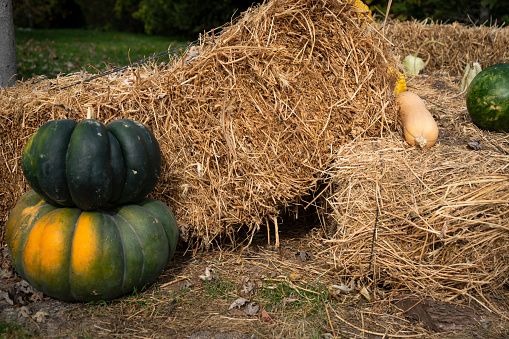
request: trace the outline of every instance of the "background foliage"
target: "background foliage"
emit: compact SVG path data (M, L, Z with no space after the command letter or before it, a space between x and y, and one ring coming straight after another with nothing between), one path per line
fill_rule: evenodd
M452 0L448 1L440 0L393 0L390 10L390 13L393 18L404 20L411 18L420 19L431 18L436 21L449 22L474 23L478 24L483 23L492 24L496 21L499 26L504 22L509 25L509 1L505 0ZM388 0L365 0L364 2L370 6L372 10L380 14L380 11L385 13L389 2ZM376 8L381 10L377 12Z
M85 22L81 9L75 0L13 0L13 7L14 23L16 27L31 28L62 28L66 27L71 28L82 26Z
M150 34L169 35L186 35L192 38L197 36L200 33L223 25L233 17L248 9L253 2L250 0L225 0L215 1L193 0L139 0L138 6L138 10L133 13L133 17L144 23L145 32ZM137 0L117 0L117 8L124 8L124 2L131 3Z
M43 28L92 28L97 29L185 37L194 40L199 33L223 25L252 5L263 1L249 0L14 0L13 4L16 27ZM419 19L431 18L436 21L449 22L456 21L466 23L509 24L509 0L393 0L389 13L391 17L403 20L412 18ZM386 12L389 0L365 0L372 10L380 16Z

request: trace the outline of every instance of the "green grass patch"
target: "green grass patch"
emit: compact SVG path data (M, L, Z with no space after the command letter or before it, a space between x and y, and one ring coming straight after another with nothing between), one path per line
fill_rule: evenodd
M330 327L326 307L334 306L338 304L337 300L332 299L326 286L318 282L307 283L299 282L294 282L288 279L284 280L278 279L273 280L269 278L264 280L258 292L257 298L259 303L267 312L276 314L279 319L285 319L281 322L292 324L289 330L293 337L300 338L323 338L324 333L330 333Z
M264 282L259 291L259 297L266 305L268 311L273 311L284 308L289 309L297 309L304 310L306 314L311 314L322 308L324 302L328 302L330 299L329 293L326 287L319 284L308 284L294 283L290 281L284 281L278 280L272 281L268 279L264 281Z
M15 29L16 40L18 75L18 80L26 80L35 76L43 75L53 79L59 75L77 72L84 70L90 73L96 73L108 70L113 67L124 66L130 63L187 43L186 41L158 36L112 32L104 32L96 30L63 29L37 30L29 30ZM165 62L169 61L166 55L156 61Z
M0 339L9 338L33 338L35 337L35 333L24 328L22 324L0 321Z
M236 297L237 287L236 289L236 284L225 278L219 276L209 281L204 282L205 289L208 295L213 299L222 299L229 300Z

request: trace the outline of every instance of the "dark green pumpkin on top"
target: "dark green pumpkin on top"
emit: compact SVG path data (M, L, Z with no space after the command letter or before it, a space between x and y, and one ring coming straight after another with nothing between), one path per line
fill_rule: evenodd
M10 252L13 265L19 275L38 290L51 297L68 301L110 300L129 292L135 288L139 289L154 281L166 266L175 253L179 234L176 220L170 208L160 201L148 198L140 199L136 203L119 205L109 209L100 209L92 211L84 211L75 207L64 207L48 203L34 191L30 190L20 198L11 212L6 225L6 242Z
M36 131L29 140L22 154L21 164L23 172L30 186L47 201L68 207L76 206L84 210L91 210L107 205L123 204L144 198L157 184L161 173L161 156L159 144L151 131L142 123L128 119L118 119L106 125L94 119L88 119L78 122L68 119L48 121Z
M477 74L468 87L466 103L469 114L473 121L479 128L491 131L502 131L509 132L509 63L500 63L488 67Z

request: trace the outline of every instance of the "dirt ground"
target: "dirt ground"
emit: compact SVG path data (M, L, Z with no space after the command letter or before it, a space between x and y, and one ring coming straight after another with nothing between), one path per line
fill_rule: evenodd
M2 250L3 262L0 284L0 322L21 324L21 327L9 328L4 335L0 327L0 336L13 337L91 338L107 336L143 338L370 338L396 337L449 338L509 338L509 322L468 300L462 305L423 299L419 296L405 295L402 301L368 301L356 290L344 295L327 294L327 288L333 279L333 274L319 278L314 272L316 267L328 265L311 256L320 249L312 246L313 231L301 226L297 230L282 229L288 234L282 237L280 250L276 250L259 239L244 251L230 247L193 256L180 250L163 273L154 284L145 289L111 302L73 303L58 301L36 292L20 280L8 265L9 259L6 249ZM233 302L241 297L255 303L253 313L246 306L230 308ZM507 290L505 295L493 296L493 300L509 297ZM277 290L277 296L267 296L268 292ZM207 269L212 272L207 280ZM304 262L301 253L307 253ZM412 309L403 314L404 309Z
M143 290L110 302L78 303L63 302L41 295L22 282L9 268L7 251L3 249L3 267L1 272L0 290L4 295L0 301L0 322L21 324L17 327L10 326L3 334L0 326L0 337L17 337L86 338L105 337L160 338L367 338L418 338L509 338L509 322L477 305L467 301L462 305L423 299L419 296L405 295L406 301L368 301L357 291L339 296L326 292L333 275L320 278L313 272L316 266L325 265L310 257L303 261L300 253L317 253L318 248L310 246L313 230L301 228L292 231L284 229L289 235L282 237L280 251L263 244L263 238L245 250L231 248L193 255L179 251L163 273L154 284ZM233 302L242 296L255 304L254 312L249 312L248 307L230 308ZM208 267L212 272L210 282L203 278ZM267 296L267 291L280 290L278 296ZM314 293L323 294L314 299ZM406 314L401 311L412 308Z
M0 338L29 338L33 337L68 338L122 337L135 338L369 338L509 338L509 288L484 295L488 300L457 300L446 302L407 292L394 294L389 290L382 290L375 293L359 284L350 286L348 277L339 277L332 264L323 255L323 243L319 242L320 222L312 210L296 220L284 219L280 229L280 248L274 248L274 233L269 240L267 233L259 232L248 247L244 244L225 244L206 252L190 253L182 243L171 262L156 281L144 289L110 302L72 303L59 301L38 293L16 275L12 268L7 248L0 248ZM440 127L440 143L474 147L476 141L463 138L457 117L468 120L463 96L458 87L459 78L440 73L421 76L418 82L428 88L425 98ZM433 92L444 94L448 100L434 100ZM498 312L486 306L488 301ZM419 93L419 86L412 88Z

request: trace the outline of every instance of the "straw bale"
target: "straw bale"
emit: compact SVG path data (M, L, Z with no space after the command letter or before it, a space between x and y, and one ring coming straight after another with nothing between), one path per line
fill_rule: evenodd
M173 59L166 65L147 65L58 90L91 76L85 73L73 74L50 80L35 78L0 93L3 165L1 171L4 195L1 204L3 221L19 196L28 189L19 167L20 156L27 139L37 128L50 119L69 118L83 120L89 107L98 119L106 123L116 118L132 118L148 125L154 132L160 143L163 155L163 175L152 196L163 201L172 207L181 226L197 244L196 248L209 245L216 237L235 233L243 225L253 232L269 217L278 215L281 209L310 193L331 161L333 148L363 135L380 136L385 129L394 127L396 120L393 105L395 76L391 69L397 69L397 63L391 52L391 43L385 39L374 22L352 3L321 0L273 0L254 7L244 13L239 20L224 27L218 35L213 32L204 35L200 43L180 58Z
M451 300L458 296L478 296L487 291L496 291L509 283L509 135L505 133L491 133L477 129L469 120L465 108L464 95L460 91L457 77L451 77L444 72L409 79L409 87L423 98L438 122L440 131L438 143L428 151L407 146L399 132L382 138L358 140L340 147L334 163L329 169L331 180L327 193L322 194L321 218L325 220L322 231L322 256L335 267L339 276L372 281L375 286L383 286L393 291L406 290Z
M463 75L467 63L479 62L483 69L497 63L509 63L509 26L477 26L461 24L456 22L447 24L434 23L430 20L418 21L414 20L402 22L396 21L389 22L386 31L387 38L395 43L396 51L401 57L401 61L406 56L416 53L427 62L424 72L428 73L439 70L446 71L452 75ZM425 42L436 41L445 44L432 43L422 46Z

